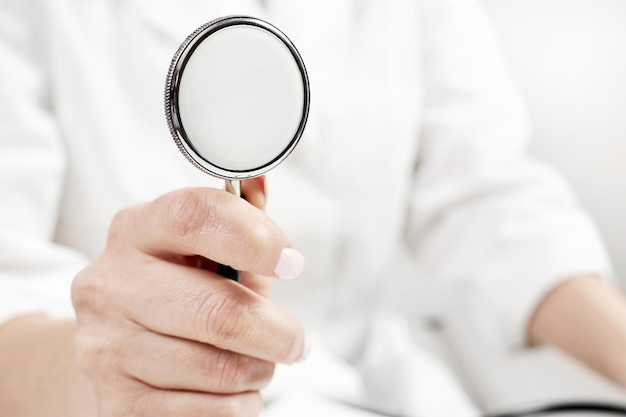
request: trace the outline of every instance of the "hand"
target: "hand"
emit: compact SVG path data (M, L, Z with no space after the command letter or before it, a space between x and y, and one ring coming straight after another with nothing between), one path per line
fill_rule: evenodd
M100 417L125 416L257 416L263 407L259 392L270 381L276 363L293 363L305 355L306 346L303 328L299 322L266 297L272 276L296 276L302 268L302 255L290 248L290 241L262 211L264 204L263 179L245 182L242 190L249 202L220 190L199 188L175 191L152 202L125 209L116 216L111 226L107 246L102 256L78 275L71 291L77 318L76 348L79 364L95 386ZM219 276L214 272L217 261L242 271L241 284Z

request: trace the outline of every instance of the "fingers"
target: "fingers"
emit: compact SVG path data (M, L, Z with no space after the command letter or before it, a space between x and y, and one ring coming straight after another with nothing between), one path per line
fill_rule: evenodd
M140 275L127 277L112 287L107 281L95 279L99 275L99 264L90 269L88 279L77 278L74 283L73 298L75 308L82 312L81 316L100 316L109 311L117 311L120 316L158 333L210 344L216 347L273 362L290 363L297 361L305 350L304 331L301 323L274 302L237 283L225 279L211 272L187 266L160 261L144 264ZM114 261L105 257L100 260L102 267L110 268ZM120 275L126 266L118 262L115 267L120 268Z
M175 253L182 255L200 255L219 263L231 266L236 269L266 276L277 276L281 278L288 278L298 275L303 267L303 258L297 251L290 249L291 243L282 231L260 210L243 200L221 190L206 188L196 188L175 191L147 204L123 211L115 219L110 238L115 241L115 235L126 235L130 237L131 244L143 252L159 255ZM260 181L246 184L246 190L258 204L265 204L260 199Z
M150 275L155 286L166 290L156 291L154 295L146 298L150 305L144 304L139 311L128 312L146 326L158 332L207 343L220 348L237 352L272 362L293 363L301 356L304 349L304 331L300 322L275 303L243 286L213 274L191 268L171 264L153 271ZM185 282L176 283L176 291L168 291L167 288L174 288L171 276L185 276Z
M105 253L77 276L72 287L72 296L78 323L75 341L78 362L92 381L99 396L101 417L129 415L171 416L258 416L262 407L259 390L265 387L272 376L275 363L293 363L306 355L307 350L302 324L276 304L263 296L267 294L272 277L294 277L302 270L302 256L290 247L290 241L262 211L265 206L265 186L263 177L242 183L242 189L247 201L220 190L199 188L175 191L152 202L123 210L113 221ZM242 285L218 276L215 271L217 263L229 265L242 271Z
M206 392L218 394L233 394L252 391L259 391L267 386L273 374L275 365L270 362L224 350L205 344L157 334L141 330L127 345L125 350L124 363L120 365L133 377L155 388L185 391Z

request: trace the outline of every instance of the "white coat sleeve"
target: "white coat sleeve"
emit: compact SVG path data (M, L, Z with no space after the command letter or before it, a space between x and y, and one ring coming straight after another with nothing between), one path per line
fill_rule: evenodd
M62 197L65 168L64 152L60 135L54 120L44 67L43 56L35 29L33 2L7 0L0 2L0 323L18 315L34 313L46 313L55 316L71 315L70 288L74 274L86 263L85 256L53 242L59 205Z
M427 2L424 15L425 101L423 137L412 190L408 237L412 250L428 273L449 286L462 289L464 303L489 336L509 347L523 345L529 318L542 297L566 278L587 273L610 276L610 265L597 231L587 215L582 211L562 177L550 167L528 157L525 153L530 131L525 108L504 63L492 29L482 8L472 0L436 0Z

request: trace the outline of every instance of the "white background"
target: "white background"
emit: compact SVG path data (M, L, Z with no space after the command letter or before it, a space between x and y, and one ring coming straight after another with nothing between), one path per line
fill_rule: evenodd
M556 166L570 181L584 206L595 219L611 253L622 288L626 287L626 0L483 0L498 32L506 58L527 102L535 128L530 152ZM462 315L443 332L443 339L451 354L451 364L469 394L480 408L491 411L522 408L526 405L582 400L608 401L626 405L626 393L557 350L547 348L513 352L499 350L475 335L475 331Z

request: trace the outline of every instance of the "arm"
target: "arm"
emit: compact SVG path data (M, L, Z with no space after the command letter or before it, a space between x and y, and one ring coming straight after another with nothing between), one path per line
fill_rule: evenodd
M96 415L96 406L93 388L91 384L79 369L75 358L74 339L75 324L73 320L57 320L44 316L25 316L13 320L0 327L0 376L0 415L19 417L35 416L66 417L87 417Z
M528 342L532 345L547 343L556 346L617 383L626 387L626 301L619 291L607 283L594 276L581 276L567 281L553 289L538 306L530 322L528 330Z
M106 251L74 279L72 295L78 321L59 321L40 316L23 316L0 326L0 414L20 416L96 416L106 417L138 413L157 416L178 413L190 416L212 414L240 416L258 415L263 404L259 392L271 379L275 362L292 363L306 356L306 345L301 324L266 297L273 276L285 278L296 276L302 268L302 257L288 246L290 241L261 211L245 201L220 190L201 188L175 191L152 202L125 209L113 220ZM240 285L215 274L215 263L208 259L244 270ZM262 182L255 178L242 185L251 202L263 205Z
M66 171L63 144L51 106L45 71L45 54L38 49L40 36L29 2L11 0L0 4L0 38L0 98L0 147L0 377L0 414L15 416L95 416L107 417L125 415L257 415L263 405L259 391L269 382L276 362L292 363L304 354L303 325L264 296L269 290L269 275L298 273L303 259L288 247L290 241L262 211L264 200L262 181L255 179L244 184L248 202L216 189L179 190L157 200L122 211L112 223L109 242L104 253L90 265L79 253L54 242ZM244 271L240 285L215 275L211 258ZM56 312L56 306L66 306L65 313L71 316L70 287L77 320L61 321L36 314ZM278 260L287 260L276 270Z
M525 345L531 317L543 324L544 313L533 313L544 298L542 310L551 304L552 295L570 286L568 278L592 274L601 277L609 276L610 265L597 231L559 174L550 167L527 156L526 151L530 131L523 103L509 75L485 15L477 3L470 0L429 1L425 34L426 52L425 67L427 91L424 113L424 129L419 164L416 171L409 224L409 240L416 255L431 276L462 292L462 310L476 321L483 335L499 347L507 349ZM602 328L597 314L589 314L588 326ZM595 349L602 349L601 343L590 337L587 343L596 344ZM543 340L563 344L548 338L544 327ZM544 316L556 317L550 312Z

